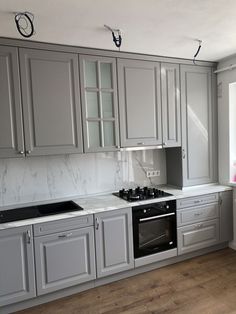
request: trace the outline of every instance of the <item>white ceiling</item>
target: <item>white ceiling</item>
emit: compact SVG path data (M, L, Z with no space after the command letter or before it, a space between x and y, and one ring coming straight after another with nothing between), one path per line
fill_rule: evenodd
M16 31L13 12L29 11L34 13L36 33L30 40L108 49L116 49L112 41L110 33L102 25L107 24L115 28L120 28L123 32L123 41L121 51L135 52L185 58L192 58L199 44L194 39L203 39L202 49L198 59L215 61L236 53L236 20L235 16L236 8L236 0L107 0L0 0L0 36L22 38Z

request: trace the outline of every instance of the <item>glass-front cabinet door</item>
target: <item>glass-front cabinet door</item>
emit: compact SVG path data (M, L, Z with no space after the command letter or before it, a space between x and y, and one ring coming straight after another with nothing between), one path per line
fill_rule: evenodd
M83 125L85 152L114 151L119 148L118 115L117 92L116 69L116 60L112 58L101 57L85 55L80 55L81 90L82 103Z

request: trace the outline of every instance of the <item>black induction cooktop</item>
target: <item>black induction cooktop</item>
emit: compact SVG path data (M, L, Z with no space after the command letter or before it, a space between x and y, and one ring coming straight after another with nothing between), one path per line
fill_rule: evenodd
M58 214L76 211L83 210L81 207L72 201L63 201L65 202L60 202L42 205L39 205L14 209L4 210L6 211L0 211L0 223L5 223L14 221L40 217Z

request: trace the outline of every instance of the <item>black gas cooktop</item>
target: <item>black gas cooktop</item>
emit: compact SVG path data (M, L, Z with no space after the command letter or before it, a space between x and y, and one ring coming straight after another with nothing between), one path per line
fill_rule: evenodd
M122 189L119 191L120 192L114 193L114 195L123 199L127 201L132 202L136 201L143 200L155 199L164 197L168 196L172 196L172 194L170 194L156 188L146 187L138 187L134 189Z
M84 210L81 207L72 201L63 201L65 202L60 202L42 205L33 206L14 209L4 210L6 211L0 211L0 223L13 222L11 221L23 220L31 218L43 217L44 216L59 214L64 213L81 210Z

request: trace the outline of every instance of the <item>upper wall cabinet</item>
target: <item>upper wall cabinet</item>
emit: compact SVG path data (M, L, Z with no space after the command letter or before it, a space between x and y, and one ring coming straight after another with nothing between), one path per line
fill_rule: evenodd
M24 154L23 131L22 118L21 105L20 84L19 75L19 71L17 48L14 47L0 46L0 157L20 157Z
M180 91L179 64L163 63L161 65L161 82L162 104L162 115L163 137L163 147L174 147L181 146L181 121L180 98Z
M156 62L125 59L118 59L118 81L119 97L120 121L121 147L138 146L158 145L162 144L161 110L160 74L160 64Z
M201 184L209 183L214 181L214 164L216 156L213 156L213 120L212 97L212 69L207 67L181 65L181 91L182 113L182 143L183 177L183 186L187 186Z
M83 122L84 144L85 152L112 151L119 149L119 138L117 92L116 69L116 62L115 58L110 58L84 55L80 55L81 87L82 108L83 116Z
M78 54L28 49L19 49L20 53L20 68L22 88L23 109L25 137L25 147L27 155L44 155L70 153L82 153L81 107L80 106L79 81Z

